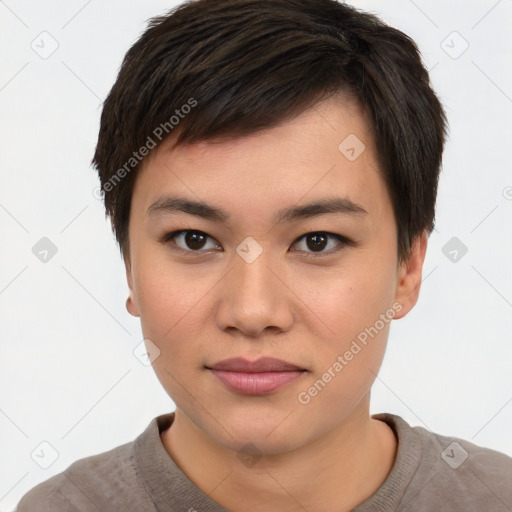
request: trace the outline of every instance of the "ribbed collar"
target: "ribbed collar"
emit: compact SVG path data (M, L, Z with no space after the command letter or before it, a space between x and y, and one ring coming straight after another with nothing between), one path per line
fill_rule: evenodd
M135 468L158 512L197 510L203 512L230 512L210 498L199 489L182 471L167 452L160 438L160 433L167 429L172 423L174 419L174 413L169 413L154 418L144 432L134 441L131 454L135 464Z
M373 414L372 418L383 421L391 427L398 441L397 453L392 469L383 483L372 496L354 508L352 512L387 512L398 509L403 497L419 466L422 457L423 445L421 435L399 416L387 413Z
M170 427L174 419L174 413L169 413L154 418L143 433L133 442L131 455L137 472L158 512L195 509L204 512L230 512L201 491L180 469L165 449L159 434ZM386 422L393 430L398 440L397 455L392 469L385 481L375 493L355 508L352 512L385 512L397 509L410 482L420 463L422 452L422 443L420 435L399 416L386 413L372 415L373 418Z

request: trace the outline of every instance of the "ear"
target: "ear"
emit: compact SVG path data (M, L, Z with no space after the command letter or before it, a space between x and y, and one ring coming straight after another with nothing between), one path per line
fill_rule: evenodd
M397 319L402 318L414 307L418 299L421 284L423 264L426 252L428 235L426 230L415 239L412 245L410 257L407 260L400 263L397 274L397 285L395 295L395 301L399 303L402 307L393 318Z
M129 257L125 254L124 258L126 273L127 282L129 290L129 295L126 302L126 308L129 313L133 316L138 317L140 316L139 310L135 299L133 282L132 267Z

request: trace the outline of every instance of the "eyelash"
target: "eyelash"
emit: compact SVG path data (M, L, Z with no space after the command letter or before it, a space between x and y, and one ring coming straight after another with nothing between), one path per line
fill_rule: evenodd
M339 251L345 246L355 245L355 243L341 235L324 231L311 231L297 238L293 243L293 245L310 235L324 235L330 239L334 239L340 242L335 248L327 251L320 251L316 252L312 251L298 251L303 252L309 257L320 257L324 255L329 255ZM161 243L166 244L168 243L178 236L184 233L197 233L203 235L212 240L216 240L215 239L203 231L192 229L183 229L179 230L176 230L165 235L160 241ZM205 254L208 250L197 249L199 250L185 249L177 246L175 249L180 251L187 255L196 255L204 252Z

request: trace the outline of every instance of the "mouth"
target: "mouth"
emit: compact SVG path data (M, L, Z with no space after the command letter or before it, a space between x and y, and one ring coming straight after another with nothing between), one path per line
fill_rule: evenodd
M234 358L221 361L211 366L204 366L229 389L241 394L252 395L262 395L272 392L301 377L308 370L279 359L265 357L255 361L251 361L241 358Z

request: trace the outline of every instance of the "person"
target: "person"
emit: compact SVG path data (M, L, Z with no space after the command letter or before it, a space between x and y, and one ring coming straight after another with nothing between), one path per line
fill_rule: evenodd
M410 425L396 414L369 414L371 390L385 353L391 321L405 317L418 300L428 237L434 226L437 186L447 128L444 110L430 84L417 47L409 37L370 14L334 0L197 0L183 3L164 16L156 17L127 53L115 83L104 104L94 162L98 171L105 205L125 263L129 288L128 311L140 319L148 357L161 384L177 406L174 412L155 417L134 441L80 460L28 492L18 504L17 512L78 510L287 512L306 511L501 511L512 509L512 459L498 452Z

